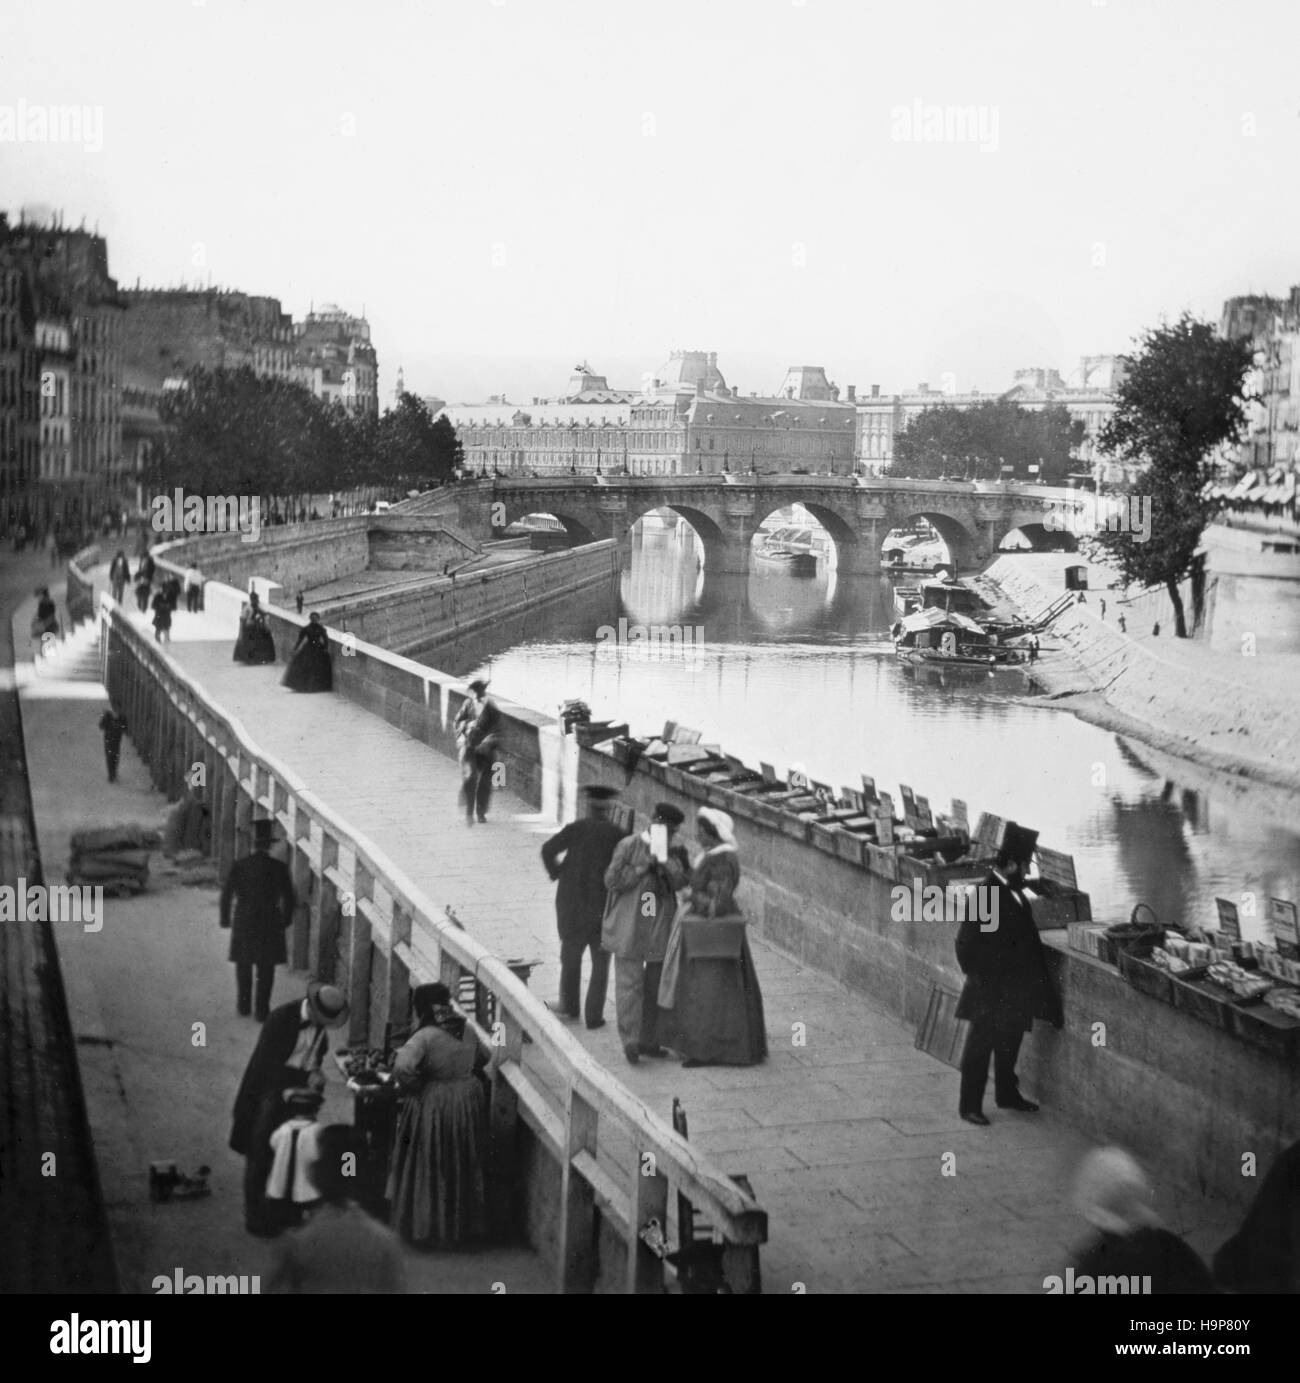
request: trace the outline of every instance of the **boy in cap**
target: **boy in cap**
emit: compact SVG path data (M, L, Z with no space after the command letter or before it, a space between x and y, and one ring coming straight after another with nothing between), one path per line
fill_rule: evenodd
M244 1185L246 1227L252 1234L265 1235L276 1230L266 1213L265 1191L273 1160L269 1139L285 1118L284 1092L295 1088L323 1089L324 1077L320 1067L328 1050L327 1029L341 1027L349 1017L349 1004L338 988L315 981L309 984L305 998L277 1007L266 1019L246 1069L234 1104L230 1148L246 1158Z
M666 949L676 910L676 894L690 876L690 861L684 847L670 843L685 815L669 802L656 805L648 830L619 841L603 880L610 895L602 929L602 947L614 955L617 1022L625 1056L634 1065L642 1055L659 1056L666 1054L657 1042L658 994ZM669 843L664 861L656 858L652 845L654 827L663 827Z
M541 857L550 879L557 881L556 910L561 949L559 1013L575 1020L578 1016L583 951L591 950L591 971L584 1013L588 1029L603 1027L610 954L601 947L602 924L607 898L604 876L624 831L609 819L617 789L596 784L584 789L588 812L587 818L569 823L542 845Z
M276 965L287 961L285 931L293 919L296 898L288 865L269 854L274 838L274 823L270 818L254 820L254 853L232 864L220 898L220 927L232 930L229 958L236 966L237 1010L241 1016L249 1015L254 965L257 969L256 1018L262 1022L268 1015Z
M1039 834L1009 821L992 870L982 886L991 891L991 908L970 911L987 913L988 923L973 914L963 921L956 942L957 961L966 979L955 1015L972 1023L961 1064L960 1118L979 1127L990 1124L982 1109L991 1055L994 1060L996 1101L999 1107L1032 1114L1039 1106L1021 1096L1015 1067L1021 1042L1036 1017L1063 1027L1063 1013L1023 887Z

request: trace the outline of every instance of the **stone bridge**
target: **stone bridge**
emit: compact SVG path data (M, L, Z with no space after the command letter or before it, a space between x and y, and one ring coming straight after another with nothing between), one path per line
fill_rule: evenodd
M440 512L479 538L498 534L527 514L551 513L578 542L609 538L630 544L631 525L651 510L666 507L682 515L698 533L704 545L706 565L716 572L748 572L752 540L763 522L773 511L797 502L803 504L828 531L836 547L840 573L879 571L881 546L890 529L924 516L944 539L959 570L969 570L992 558L1005 535L1018 528L1041 529L1052 510L1063 515L1083 505L1079 491L1034 485L794 475L770 476L717 476L528 478L506 477L439 490L396 507L400 513Z

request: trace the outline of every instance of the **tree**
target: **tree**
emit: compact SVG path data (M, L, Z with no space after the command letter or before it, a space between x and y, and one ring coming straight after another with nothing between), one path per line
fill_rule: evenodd
M963 409L945 403L926 409L912 419L896 440L890 475L912 478L940 478L954 473L972 479L999 479L1003 464L1013 466L1017 475L1026 476L1030 465L1040 465L1040 476L1045 483L1060 484L1070 470L1072 449L1083 440L1084 425L1071 419L1065 407L1054 404L1033 411L1010 400L990 399Z
M376 479L381 483L403 488L411 484L428 485L444 483L451 478L453 468L460 462L462 449L454 428L444 415L435 420L425 400L405 391L395 407L384 414L379 422L376 443Z
M1209 498L1216 450L1241 438L1246 422L1246 379L1253 361L1250 341L1221 340L1215 328L1184 313L1176 323L1147 331L1140 339L1138 353L1121 358L1127 372L1119 387L1116 410L1098 437L1101 449L1137 468L1132 479L1115 488L1120 495L1149 499L1149 532L1135 526L1101 529L1087 541L1091 556L1109 558L1118 567L1124 584L1165 585L1174 609L1176 637L1188 637L1179 583L1186 578L1203 579L1197 554L1204 529L1219 505Z

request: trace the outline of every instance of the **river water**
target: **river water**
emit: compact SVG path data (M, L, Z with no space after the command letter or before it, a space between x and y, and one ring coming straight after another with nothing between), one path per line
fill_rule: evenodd
M886 631L894 619L891 580L883 576L845 576L822 563L812 579L759 571L748 576L706 574L691 530L645 534L620 578L546 612L504 618L488 638L442 648L428 660L457 675L489 665L494 694L552 714L565 698L585 699L597 720L628 721L634 734L658 731L669 718L700 729L705 739L755 765L766 760L783 773L795 766L834 786L858 786L864 772L896 797L905 783L943 812L954 796L967 802L973 824L984 809L1038 830L1043 845L1071 853L1097 921L1126 920L1137 902L1147 902L1162 921L1215 926L1215 897L1258 903L1244 902L1242 927L1246 938L1266 937L1267 897L1300 898L1300 802L1293 796L1187 763L1088 724L1028 693L1021 673L916 669L897 663ZM636 630L651 625L682 627L670 646L637 643Z

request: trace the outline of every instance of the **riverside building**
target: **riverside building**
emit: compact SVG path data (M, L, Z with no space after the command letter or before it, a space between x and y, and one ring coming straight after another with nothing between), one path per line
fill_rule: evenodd
M518 405L499 397L484 404L447 404L441 411L457 429L469 470L490 473L680 475L802 471L821 474L852 474L856 415L851 387L844 401L819 365L791 367L777 395L743 394L726 383L713 352L676 351L638 390L611 388L605 378L585 364L576 366L565 395Z

